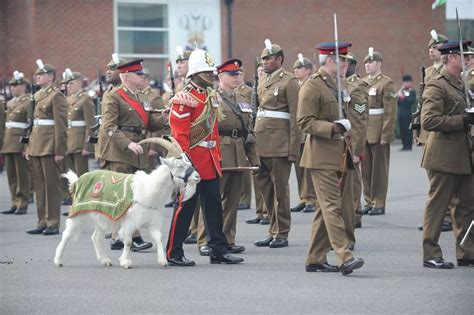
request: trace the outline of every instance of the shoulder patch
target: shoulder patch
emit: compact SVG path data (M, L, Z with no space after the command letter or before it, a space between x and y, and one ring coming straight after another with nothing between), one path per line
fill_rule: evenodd
M315 73L310 76L311 80L312 79L316 78L322 75L318 72Z
M199 103L194 97L189 94L185 92L178 92L171 100L171 102L175 104L184 105L190 107L197 107L197 106Z

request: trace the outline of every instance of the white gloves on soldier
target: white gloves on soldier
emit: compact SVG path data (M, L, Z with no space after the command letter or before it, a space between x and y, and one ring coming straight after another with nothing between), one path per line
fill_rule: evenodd
M338 120L334 121L334 122L343 126L344 127L346 131L350 131L351 129L351 124L349 120L347 119L342 119Z

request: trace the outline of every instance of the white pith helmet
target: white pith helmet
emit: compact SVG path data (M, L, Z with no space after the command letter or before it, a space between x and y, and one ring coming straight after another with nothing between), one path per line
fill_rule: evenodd
M189 58L188 65L189 70L186 76L188 78L196 73L212 71L216 71L216 67L214 66L214 62L211 56L205 51L201 49L195 49L191 54Z

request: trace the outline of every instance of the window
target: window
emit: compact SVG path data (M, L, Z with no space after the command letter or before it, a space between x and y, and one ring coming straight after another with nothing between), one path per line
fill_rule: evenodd
M166 64L169 58L168 38L169 34L168 24L168 6L167 1L151 0L115 0L114 5L115 46L115 50L121 58L132 59L144 58L144 66L150 70L152 79L161 80L166 76Z

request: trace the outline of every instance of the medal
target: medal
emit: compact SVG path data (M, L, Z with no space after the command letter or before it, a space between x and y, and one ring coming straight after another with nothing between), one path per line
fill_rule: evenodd
M274 96L278 96L279 87L277 85L277 88L276 86L273 94Z
M346 90L348 89L345 89L341 91L342 95L343 101L346 103L350 102L351 98L348 91Z

